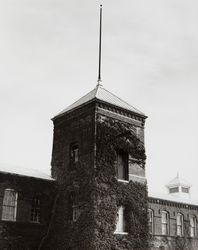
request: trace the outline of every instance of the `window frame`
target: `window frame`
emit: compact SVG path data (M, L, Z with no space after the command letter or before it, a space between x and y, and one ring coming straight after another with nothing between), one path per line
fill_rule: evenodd
M117 149L119 150L116 150L116 173L117 179L119 182L123 182L128 183L129 181L129 156L128 152L125 151L121 149ZM123 177L119 174L120 171L118 170L121 170ZM121 167L121 168L118 167L122 166Z
M6 188L4 191L3 201L2 206L2 214L1 219L4 221L16 221L17 213L18 194L18 192L14 189L10 188ZM10 191L14 193L15 195L14 200L9 200L10 197L6 196L6 192L7 192ZM10 211L8 213L8 208L14 209L13 210L12 214ZM15 203L13 204L8 204L10 203ZM10 217L8 216L12 216L12 218Z
M125 215L125 207L122 205L118 207L116 219L116 228L114 232L114 234L118 234L127 235L128 233L126 229L126 224L127 226Z
M78 204L73 204L72 207L72 218L73 222L75 222L79 219L80 213L80 209Z
M168 211L164 210L160 213L162 214L161 219L161 223L162 235L169 235L169 217L170 219ZM164 214L165 216L164 218L163 216ZM165 221L164 219L165 218Z
M189 194L189 187L181 187L181 192L184 193Z
M75 163L79 162L79 143L75 142L70 144L69 154L70 164L77 164ZM77 154L76 152L77 150Z
M194 238L195 237L197 236L197 217L195 215L191 215L189 220L190 220L190 237ZM192 220L193 222L192 224L191 222Z
M184 225L184 217L182 213L177 213L176 221L177 229L177 233L176 231L177 236L182 237L184 233L183 231L184 227L183 229ZM179 216L181 218L180 222L182 223L180 224L178 224L178 220ZM180 232L182 233L179 233Z
M171 194L180 192L179 191L179 187L171 187L170 189L169 187L169 193Z
M148 211L148 222L149 232L152 236L154 233L154 213L153 209L149 208Z
M70 193L68 197L68 212L69 218L67 218L71 221L75 222L79 219L81 212L79 204L77 201L77 193L74 191L70 192Z
M41 221L41 201L40 197L36 196L35 197L34 196L32 200L31 211L30 218L30 222L35 223L40 223ZM39 202L34 202L37 201ZM34 219L35 218L37 219Z

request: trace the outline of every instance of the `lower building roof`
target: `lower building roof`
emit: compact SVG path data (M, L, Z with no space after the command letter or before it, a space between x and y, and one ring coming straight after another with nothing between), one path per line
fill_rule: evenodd
M54 181L54 179L49 175L39 170L34 169L30 168L25 168L17 166L6 164L0 164L0 173L7 173L17 175L29 177L41 179L52 181Z

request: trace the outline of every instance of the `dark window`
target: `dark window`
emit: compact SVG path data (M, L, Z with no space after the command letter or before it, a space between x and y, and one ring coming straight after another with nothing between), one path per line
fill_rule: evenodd
M128 170L128 153L125 152L121 150L117 151L117 178L120 180L128 180L129 171Z
M77 197L75 193L76 192L71 192L69 196L68 203L68 210L69 220L71 220L75 222L76 221L77 221L80 215L80 211L81 213L79 205L77 201Z
M36 222L39 223L40 221L40 207L41 209L40 203L40 199L38 198L33 198L32 202L31 215L31 220L32 222Z
M189 193L189 188L183 187L182 188L182 192L185 193Z
M78 144L72 144L70 150L70 160L73 164L74 163L78 162L79 158L79 148Z
M172 187L174 188L169 188L169 193L174 193L179 192L179 187Z

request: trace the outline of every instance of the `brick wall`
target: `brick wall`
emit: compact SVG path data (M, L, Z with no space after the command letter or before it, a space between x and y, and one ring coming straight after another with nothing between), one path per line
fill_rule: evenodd
M170 250L176 250L176 241L178 241L178 245L181 244L185 247L181 247L177 249L186 249L194 250L198 249L198 230L195 237L191 238L189 232L189 219L191 215L195 216L198 220L198 206L187 204L173 202L159 199L149 198L149 203L148 208L152 209L154 217L153 218L154 225L153 230L153 242L155 246L157 245L158 247L154 247L151 249L160 249L160 246ZM162 211L167 211L169 215L169 232L167 236L162 236ZM183 228L184 234L182 237L177 237L177 221L176 221L178 212L182 214L184 219L184 224ZM196 227L197 230L197 224Z
M95 155L95 149L94 145L95 141L95 106L91 104L84 108L76 110L64 116L54 120L54 134L52 158L52 176L57 180L59 192L58 190L59 197L57 201L54 220L50 238L50 243L47 247L47 249L82 249L90 249L91 239L92 235L87 235L87 229L90 225L85 223L75 222L72 219L72 209L70 199L70 195L74 193L77 197L77 201L81 211L81 218L83 221L83 217L87 217L86 222L91 221L90 217L93 215L91 213L93 205L90 201L91 199L92 193L88 191L90 186L93 186L93 178ZM73 143L77 144L79 148L79 160L76 164L71 163L70 156L70 148Z
M42 238L46 234L51 213L51 209L53 201L55 183L52 181L28 177L17 175L12 174L0 173L0 214L1 218L0 223L0 249L10 246L12 247L8 249L26 249L37 250ZM4 189L14 189L18 193L16 221L8 221L2 220L2 209L4 193ZM39 223L31 222L31 215L32 201L35 196L39 196L41 203L41 210L40 221Z
M125 123L133 124L135 130L138 125L140 128L139 135L141 140L144 141L144 119L128 117L124 114L121 116L119 112L115 112L99 107L95 101L60 116L54 119L54 132L52 158L52 177L57 180L58 188L58 197L54 214L53 222L45 249L49 249L53 250L57 249L62 250L70 249L81 250L89 250L100 249L96 247L97 235L94 225L98 227L98 225L93 224L99 222L95 220L97 205L95 204L100 203L96 190L97 190L95 178L96 158L96 121L97 113L102 120L104 116L113 118ZM80 209L80 216L77 221L73 221L71 217L71 209L70 195L76 194L77 198L77 202ZM79 150L79 161L71 166L70 153L70 148L73 143L78 144ZM135 173L144 176L144 171L138 171L136 167ZM130 170L130 174L134 173L131 165Z

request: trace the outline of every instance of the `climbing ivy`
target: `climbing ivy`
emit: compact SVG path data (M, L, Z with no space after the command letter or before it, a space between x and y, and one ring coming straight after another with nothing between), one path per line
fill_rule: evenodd
M102 120L100 119L97 120L97 133L96 144L97 148L96 165L96 174L95 176L96 184L97 204L95 214L96 236L95 245L95 249L114 249L118 250L131 249L148 249L148 234L147 211L147 189L146 185L131 181L128 183L122 183L117 181L116 176L116 150L121 149L133 156L134 161L141 165L144 169L146 157L143 143L138 139L134 131L134 129L131 124L122 123L113 119L107 118ZM128 235L118 235L114 234L116 226L116 219L118 207L122 205L125 207L126 214L127 228Z
M79 158L79 162L74 165L70 170L61 169L61 180L65 180L59 183L59 198L57 201L55 212L55 218L51 233L49 236L48 246L44 249L56 250L54 249L93 250L148 250L147 201L147 189L146 184L141 184L136 182L122 183L117 181L116 176L116 151L121 149L133 156L133 161L144 168L146 157L143 142L137 138L132 125L117 121L109 118L103 119L98 117L96 123L96 131L93 126L93 122L89 124L90 132L83 141L80 147L86 150L86 154L82 153ZM125 206L128 235L122 235L114 234L116 227L116 220L118 207L122 205ZM71 216L71 210L67 207L72 205L68 202L70 193L75 194L75 198L80 210L80 215L76 221L72 221ZM83 129L74 131L76 138ZM93 137L95 134L95 139L96 147L93 147ZM81 137L85 138L83 132ZM86 148L90 148L89 152Z

